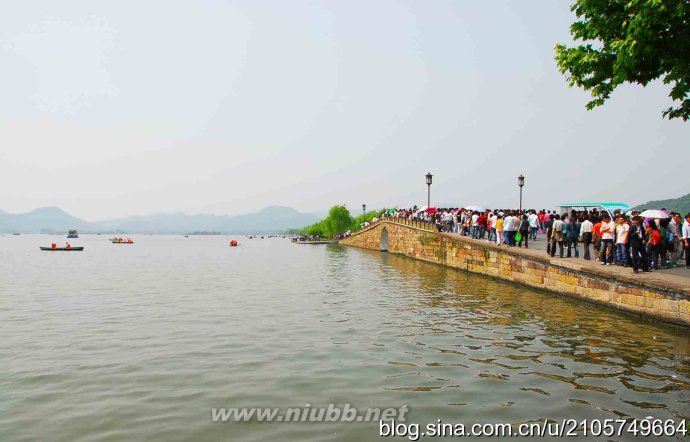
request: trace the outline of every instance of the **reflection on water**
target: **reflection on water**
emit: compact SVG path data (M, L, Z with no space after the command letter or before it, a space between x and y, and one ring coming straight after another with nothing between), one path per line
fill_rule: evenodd
M392 255L334 246L294 245L280 239L243 241L241 247L229 250L223 237L145 237L132 248L114 247L100 237L85 237L86 253L76 256L47 256L37 251L37 244L48 237L0 238L0 318L6 338L0 342L1 394L6 400L0 422L9 439L89 439L214 440L223 437L239 440L376 439L375 424L297 424L259 423L211 424L210 407L324 405L332 402L360 407L409 405L413 422L518 422L549 418L690 418L690 340L686 331L578 301Z

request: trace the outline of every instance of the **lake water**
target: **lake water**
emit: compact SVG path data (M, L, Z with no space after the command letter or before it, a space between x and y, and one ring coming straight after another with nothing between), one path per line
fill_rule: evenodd
M211 423L211 408L251 406L298 407L348 403L357 408L409 406L408 421L426 423L524 422L538 419L648 417L681 419L690 417L690 339L687 331L578 301L400 257L337 246L294 245L286 239L247 239L239 236L240 248L227 247L230 236L137 236L135 245L112 245L105 236L83 236L72 244L85 246L85 252L42 252L37 248L59 238L39 235L5 236L0 238L0 440L376 440L378 423Z

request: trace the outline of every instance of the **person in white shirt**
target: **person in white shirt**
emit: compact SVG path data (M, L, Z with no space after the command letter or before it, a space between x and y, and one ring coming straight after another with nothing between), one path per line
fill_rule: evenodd
M589 247L592 241L593 223L589 220L589 216L585 215L583 222L581 223L580 234L580 240L584 246L584 260L590 260L590 254Z
M683 224L681 231L681 236L685 250L686 269L690 269L690 213L685 214L685 221Z
M622 215L618 217L615 230L616 236L616 249L618 264L627 267L628 265L627 239L629 228L625 218Z
M474 239L478 238L479 230L478 220L479 216L478 212L475 211L471 217L471 237Z
M504 239L504 243L508 246L512 246L511 237L513 229L513 225L514 219L509 212L504 219L503 224Z
M442 217L446 231L451 232L452 232L453 228L453 216L451 212L447 211L443 213L443 217Z
M603 215L603 220L601 224L601 239L602 237L600 260L602 265L611 265L613 254L612 256L613 243L615 235L616 226L608 214Z
M537 214L533 211L532 211L528 217L528 220L530 228L530 234L532 238L533 241L536 240L537 235L539 227L539 219Z

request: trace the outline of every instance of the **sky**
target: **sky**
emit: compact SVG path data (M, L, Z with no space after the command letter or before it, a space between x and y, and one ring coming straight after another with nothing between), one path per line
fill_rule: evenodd
M240 214L252 212L269 205L287 205L304 212L320 212L337 203L359 212L364 202L369 208L426 204L425 173L433 173L432 204L516 207L518 203L517 175L525 174L524 206L549 208L571 200L604 200L637 203L690 193L690 123L663 119L660 112L671 104L664 84L619 87L604 107L585 111L588 93L568 86L553 61L555 44L570 42L568 28L574 17L566 0L497 1L218 1L26 1L6 5L0 18L0 210L22 212L53 205L89 221L132 215L181 210L188 213Z

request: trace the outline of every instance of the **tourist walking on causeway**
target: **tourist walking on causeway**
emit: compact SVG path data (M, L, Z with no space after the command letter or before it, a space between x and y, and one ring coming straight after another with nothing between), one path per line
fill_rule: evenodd
M599 217L593 216L592 220L593 224L592 239L595 258L596 262L600 260L601 240L601 231L600 231L602 223Z
M530 232L531 237L532 241L536 241L539 228L540 224L539 218L535 211L533 209L528 217Z
M671 256L670 258L672 266L677 265L677 262L682 258L684 249L681 230L683 223L680 213L674 213L671 221L669 224L669 230L673 237L673 246Z
M488 217L487 226L488 232L488 236L487 240L490 242L496 242L496 227L497 215L494 213L490 213Z
M650 271L646 249L646 245L647 237L646 232L642 225L641 219L638 215L633 218L632 224L628 232L628 245L631 256L633 270L635 273L639 273L640 263L641 261L643 271Z
M506 211L504 220L503 224L504 238L504 243L509 247L513 245L511 240L511 236L513 227L513 223L514 221L511 215L510 211Z
M511 242L512 246L516 246L517 244L516 239L515 239L520 225L521 219L517 210L511 212L512 221L511 238Z
M561 219L563 222L562 229L563 235L563 237L564 251L567 246L568 239L567 238L567 233L569 226L569 217L566 212L565 214L561 214Z
M496 241L499 246L503 243L504 235L503 231L504 225L504 221L503 216L504 215L500 214L497 216L496 223Z
M479 231L478 234L478 239L484 239L485 231L486 233L488 221L487 212L483 212L485 213L481 213L477 219L477 223Z
M616 226L608 214L604 214L600 229L601 235L601 253L600 260L602 265L610 265L613 260L613 244L615 236L615 232Z
M564 252L563 244L564 238L564 234L563 230L564 224L562 220L560 219L560 215L556 214L553 221L551 237L551 247L550 256L554 258L556 251L556 244L559 248L559 254L560 258L563 258Z
M550 214L545 217L544 228L544 230L546 234L546 250L547 254L550 254L551 241L551 237L553 232L553 226L554 216Z
M471 229L470 227L471 236L474 240L478 238L479 228L478 222L479 216L478 212L474 211L471 217Z
M683 246L685 249L685 268L690 270L690 213L685 213L685 221L681 230L681 238L683 241Z
M661 245L662 243L661 234L654 220L650 220L647 227L647 238L648 236L647 251L648 255L651 269L652 265L657 271L660 267L661 253Z
M529 229L530 227L527 215L523 214L519 224L518 230L520 234L520 239L518 245L520 247L522 247L523 239L525 244L525 248L528 248L528 239L530 235Z
M580 235L581 225L578 219L574 216L570 218L568 226L566 231L567 253L566 257L571 258L571 248L574 249L574 254L575 258L579 258L578 243L578 239Z
M584 253L584 260L591 260L589 247L592 241L593 223L589 220L589 216L585 215L581 223L580 228L580 238L583 243Z
M616 248L617 264L626 267L628 266L628 255L627 244L628 234L630 227L627 223L625 217L621 215L618 217L616 227Z

